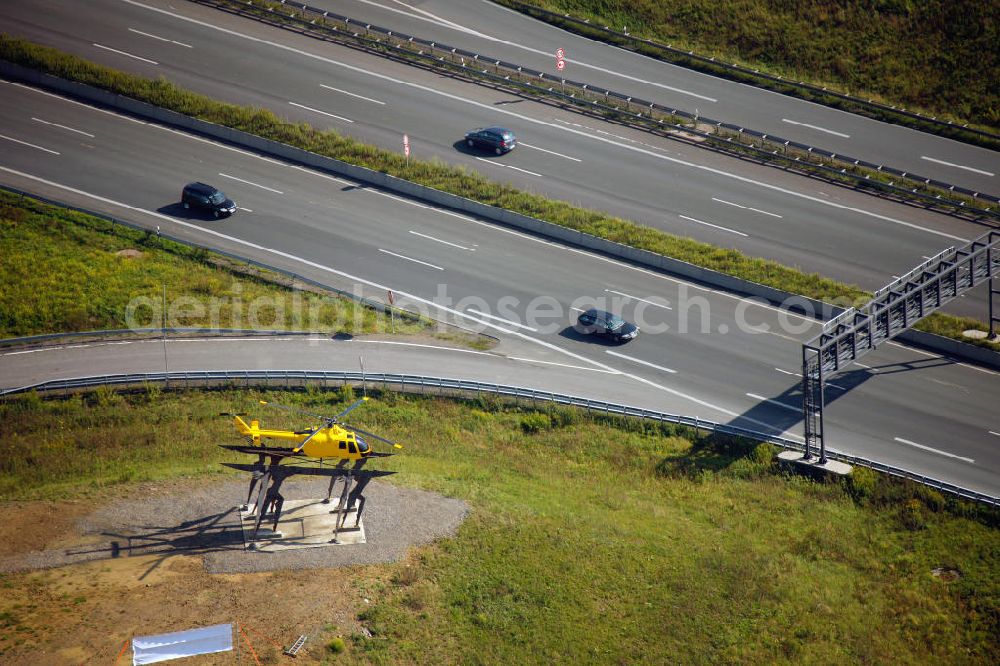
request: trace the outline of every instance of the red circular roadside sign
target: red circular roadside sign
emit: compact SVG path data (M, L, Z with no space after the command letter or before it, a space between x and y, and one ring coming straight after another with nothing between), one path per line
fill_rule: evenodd
M556 63L557 70L562 71L565 67L565 61L561 59L558 59Z
M556 56L557 60L563 60L565 56L565 52L563 48L558 48L556 51Z

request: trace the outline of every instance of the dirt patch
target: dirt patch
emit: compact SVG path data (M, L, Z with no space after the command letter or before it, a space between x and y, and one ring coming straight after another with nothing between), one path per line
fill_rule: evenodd
M327 654L325 644L334 636L346 637L366 631L357 616L379 595L411 547L453 534L468 511L464 502L425 492L372 482L363 518L369 543L259 554L245 550L235 508L245 498L246 483L229 481L207 484L184 481L120 489L96 502L9 502L2 505L4 519L0 582L0 662L6 664L43 664L114 663L115 656L131 637L230 622L243 624L262 663L279 663L281 649L302 634L311 637L296 663L318 663ZM323 497L324 481L286 482L286 497ZM199 657L199 664L232 664L233 653Z
M0 523L0 557L21 553L46 550L68 545L77 534L76 523L80 518L93 510L93 506L83 502L47 502L3 502L2 514L4 519Z
M137 258L141 258L145 254L141 251L136 249L123 249L114 253L118 256L131 259Z

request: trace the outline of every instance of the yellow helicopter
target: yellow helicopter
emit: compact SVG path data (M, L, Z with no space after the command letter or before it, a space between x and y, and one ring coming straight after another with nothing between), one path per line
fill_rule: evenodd
M260 404L308 415L322 420L324 425L299 431L262 429L258 420L252 419L248 425L239 414L223 414L233 417L237 431L247 439L248 447L226 446L226 448L243 452L286 457L291 456L318 459L332 459L358 461L371 457L387 456L392 454L376 452L359 434L391 445L397 449L404 448L400 444L340 421L346 415L370 399L363 397L332 418L261 400ZM262 439L270 439L295 442L295 447L272 447L263 445Z
M368 400L365 396L331 418L282 405L259 401L263 405L300 413L322 420L322 425L298 431L262 429L258 420L252 418L248 425L239 414L223 413L219 415L233 417L236 430L246 438L247 445L219 445L226 449L259 456L256 464L222 463L226 466L252 473L246 504L242 507L257 518L250 539L252 548L265 513L271 512L273 520L272 530L276 529L284 500L279 490L285 478L297 474L330 476L330 482L325 502L330 501L337 480L343 480L344 486L337 506L339 515L335 525L333 540L334 544L348 514L358 504L355 516L355 529L359 524L365 501L363 491L372 478L387 475L394 472L361 469L369 458L389 456L393 453L377 452L360 435L392 445L395 449L402 449L402 445L339 420ZM306 467L280 464L289 458L301 462L313 462L319 465ZM263 442L268 439L295 443L290 446L269 446ZM251 508L251 499L259 482L258 497ZM339 461L333 468L325 463L330 459ZM349 461L355 462L352 467L346 467ZM265 466L265 458L271 461Z

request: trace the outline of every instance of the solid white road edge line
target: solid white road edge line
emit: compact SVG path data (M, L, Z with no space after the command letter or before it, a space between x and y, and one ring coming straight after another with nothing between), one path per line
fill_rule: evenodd
M350 123L354 123L355 121L348 118L324 111L311 107L291 101L288 101L289 104L312 112L327 116Z
M542 177L540 174L521 168L512 165L508 165L484 158L480 157L476 157L477 160L489 163L490 164L507 168L522 172L530 175L538 177Z
M60 153L56 151L33 144L1 134L0 133L0 138L5 139L12 142L20 144L55 155L60 155Z
M466 247L452 242L447 241L425 234L413 230L409 230L409 233L414 235L434 241L460 249L465 250L471 251L475 251L475 248Z
M752 393L746 393L746 395L752 398L772 404L797 413L801 413L801 408L792 406L782 402L764 397L760 395Z
M122 55L135 59L149 63L157 66L159 63L153 60L142 57L123 51L95 43L91 44L98 48L113 52Z
M673 310L670 306L661 303L657 303L646 299L641 298L622 292L614 290L609 289L605 289L605 291L611 293L619 295L623 297L639 301L655 306L663 308L667 310Z
M535 146L521 142L516 145L529 148L554 155L559 157L577 162L582 162L581 159L562 154L557 152Z
M31 119L37 122L48 125L60 128L87 136L91 138L95 138L95 135L87 132L70 127L57 123L47 121L36 117L32 117Z
M282 191L262 185L230 175L225 173L219 172L218 174L219 176L227 178L250 185L255 187L281 195L285 194Z
M417 343L413 343L394 341L368 340L361 340L353 339L344 342L349 342L352 344L377 344L424 348L472 354L476 355L497 356L488 352L432 345Z
M749 237L748 234L732 229L722 226L706 222L684 215L679 215L680 218L713 228L739 235L745 237Z
M442 267L426 262L400 254L387 250L380 248L379 247L378 251L396 257L433 268L441 271L445 270Z
M536 333L538 329L522 324L497 316L480 311L474 308L467 308L466 311L479 316L502 322L505 324L528 330Z
M850 135L806 123L783 118L782 121L789 124L796 125L827 133L844 138L850 138Z
M364 96L344 90L337 88L324 84L320 84L320 87L324 88L357 98L374 103L385 106L386 102Z
M995 176L997 174L983 170L978 169L971 167L956 164L933 158L926 156L921 156L921 159L943 165L966 170L991 177Z
M550 365L588 371L603 373L607 374L622 375L621 371L613 370L607 370L599 368L579 366L549 361L510 356L508 359L523 362Z
M672 374L676 374L678 371L663 366L657 365L647 361L632 357L610 350L606 350L607 354L633 362L639 364L643 365Z

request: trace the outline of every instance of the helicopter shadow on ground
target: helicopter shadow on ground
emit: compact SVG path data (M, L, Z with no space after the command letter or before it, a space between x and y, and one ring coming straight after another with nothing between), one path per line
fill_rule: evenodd
M608 336L588 333L581 330L575 325L569 325L559 332L560 337L577 342L581 342L606 347L617 348L627 344L627 341L618 341Z
M244 551L243 531L237 509L232 508L222 512L168 526L142 525L118 532L102 532L101 535L112 539L107 544L67 551L68 556L84 556L90 559L110 559L154 555L159 555L138 580L142 580L173 555L200 555L221 551Z
M759 402L743 413L733 418L727 425L740 427L771 434L779 434L803 422L802 402L802 385L800 379L795 381L784 391ZM896 363L873 367L869 369L856 367L836 374L825 382L825 410L838 400L877 376L916 371L953 364L951 360L943 358L931 358L902 363ZM763 424L769 424L773 430L767 430Z

